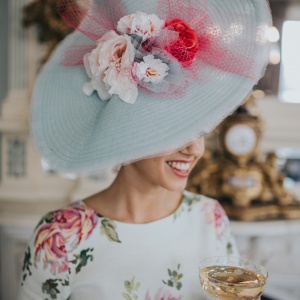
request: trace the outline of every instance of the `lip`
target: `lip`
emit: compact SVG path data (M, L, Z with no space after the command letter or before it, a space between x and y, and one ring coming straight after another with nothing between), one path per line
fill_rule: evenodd
M166 163L167 165L175 175L181 178L187 178L189 175L192 168L191 169L193 161L189 160L168 160ZM170 165L169 166L168 162L184 163L188 163L191 164L190 168L188 170L184 171L182 171L178 169L174 168Z

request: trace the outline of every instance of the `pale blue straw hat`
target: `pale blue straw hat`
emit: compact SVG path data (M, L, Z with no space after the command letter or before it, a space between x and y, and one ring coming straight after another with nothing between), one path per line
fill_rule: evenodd
M33 95L31 118L32 130L36 145L45 161L53 168L62 172L85 173L95 172L134 161L163 154L169 151L179 149L212 130L244 101L263 74L268 60L269 46L266 37L266 30L271 24L271 17L268 3L264 0L152 0L145 1L135 0L110 1L103 0L78 1L75 8L74 1L61 1L59 11L70 25L77 26L77 30L66 38L58 47L37 78ZM88 60L82 61L85 54L97 47L96 42L110 31L110 35L128 43L126 48L130 53L132 68L125 78L117 77L112 85L108 74L119 74L114 67L107 67L96 80L90 73L94 66L86 67ZM158 26L159 30L154 29L152 37L122 31L120 19L129 15L123 21L130 22L139 15L147 24ZM185 49L188 59L180 57L172 50L178 47L179 31L175 28L179 23L185 27L184 36L198 43L191 51ZM165 69L159 73L160 83L155 82L150 71L158 61ZM107 53L111 40L102 43L101 50ZM166 30L166 23L173 20L177 23ZM150 66L143 57L152 54L149 58L154 65ZM157 21L153 21L153 14L163 21L163 26ZM102 90L107 95L108 100L100 98ZM97 90L97 80L101 80L102 85ZM126 88L119 92L125 79ZM190 37L189 32L195 33L196 39ZM125 64L125 59L120 61Z

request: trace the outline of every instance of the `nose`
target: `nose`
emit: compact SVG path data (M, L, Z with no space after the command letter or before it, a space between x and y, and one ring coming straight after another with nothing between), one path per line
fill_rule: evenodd
M187 155L194 156L200 156L200 158L203 154L205 149L205 146L204 137L199 137L201 138L197 138L194 142L190 144L186 147L181 150L180 153Z

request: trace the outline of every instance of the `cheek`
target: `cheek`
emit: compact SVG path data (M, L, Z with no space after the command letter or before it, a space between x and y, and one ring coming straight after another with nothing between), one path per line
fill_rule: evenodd
M159 176L165 172L165 168L166 164L164 160L162 160L159 158L154 158L153 157L152 162L150 167L153 172L156 176Z
M160 173L164 171L164 161L158 158L151 158L137 163L139 170L149 177L155 177L159 176Z

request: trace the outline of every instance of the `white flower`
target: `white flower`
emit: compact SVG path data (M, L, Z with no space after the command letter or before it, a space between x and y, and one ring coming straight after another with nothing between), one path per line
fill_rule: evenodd
M159 35L165 23L164 20L160 19L157 15L154 14L148 15L142 12L138 12L135 14L129 15L122 17L119 21L117 26L117 30L122 33L131 34L135 34L142 37L143 42L150 37L153 37Z
M155 57L151 54L143 57L143 61L139 63L134 63L134 65L132 71L134 76L136 76L139 81L146 82L150 82L156 84L160 83L168 73L169 68L167 64L162 62L162 61L163 60L154 58Z
M92 52L85 55L84 58L84 64L88 75L91 79L91 82L84 84L83 91L86 95L90 96L95 89L102 101L110 99L113 94L117 94L120 98L122 100L128 103L134 103L138 94L137 83L132 79L131 72L135 55L135 49L131 42L131 38L127 35L121 36L113 31L109 31L98 41L97 46Z

